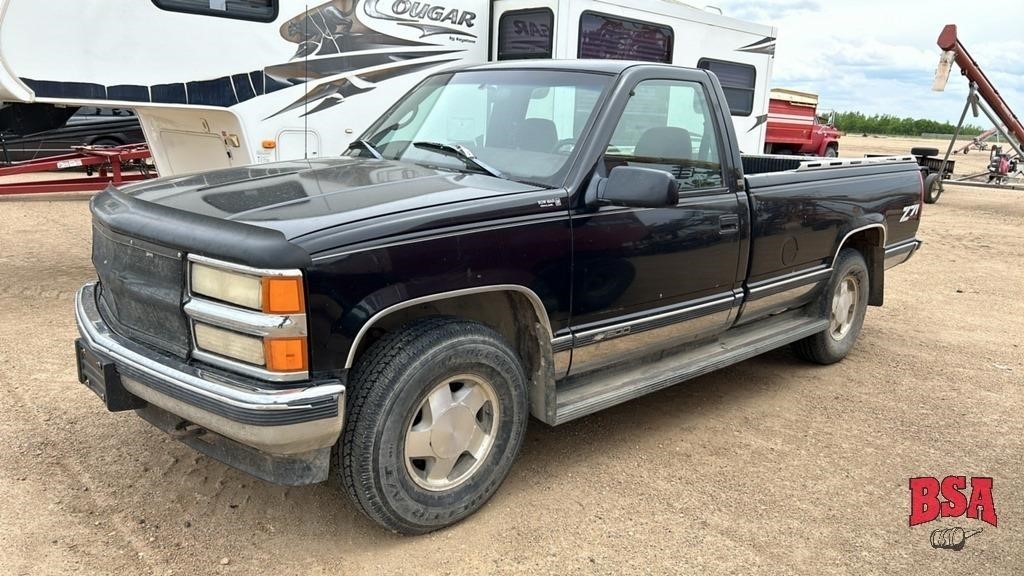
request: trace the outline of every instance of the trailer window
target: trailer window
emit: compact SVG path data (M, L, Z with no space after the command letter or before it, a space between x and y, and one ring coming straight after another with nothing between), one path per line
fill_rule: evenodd
M503 13L499 21L497 47L497 60L525 59L542 58L547 59L552 57L552 32L554 17L553 13L549 8L512 11Z
M583 12L580 22L578 57L585 58L631 60L672 63L673 30L669 27L640 21L624 19L591 12Z
M646 80L636 85L605 151L605 166L608 171L619 165L637 166L668 171L676 178L681 192L721 187L723 183L718 136L711 116L706 93L701 85L693 82L661 80Z
M698 61L698 67L715 73L719 80L733 116L749 116L753 111L756 77L756 68L751 65L703 58Z
M169 11L229 18L262 22L273 22L278 16L278 0L151 0L158 8Z

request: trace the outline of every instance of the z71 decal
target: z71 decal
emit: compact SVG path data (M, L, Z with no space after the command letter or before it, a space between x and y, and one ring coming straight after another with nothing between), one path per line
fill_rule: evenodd
M903 208L903 212L899 222L906 222L915 217L918 216L920 208L920 204L912 204L914 205L907 206Z

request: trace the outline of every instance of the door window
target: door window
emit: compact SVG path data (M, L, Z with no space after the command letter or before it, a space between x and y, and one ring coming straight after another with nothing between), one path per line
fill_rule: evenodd
M554 16L551 9L538 9L511 11L503 13L499 21L496 60L526 59L541 58L548 59L552 57L552 47L553 43L552 32Z
M681 192L720 187L724 184L719 154L719 138L713 122L705 91L699 83L667 80L649 80L638 83L625 108L606 150L605 163L609 171L617 165L629 165L667 170L677 179Z

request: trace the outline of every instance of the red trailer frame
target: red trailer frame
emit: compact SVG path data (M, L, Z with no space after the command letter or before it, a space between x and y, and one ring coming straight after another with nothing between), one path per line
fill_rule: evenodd
M25 194L103 190L108 186L143 180L155 177L155 172L144 162L152 156L146 144L136 144L121 146L82 146L74 147L75 152L0 167L0 177L24 174L79 168L85 168L87 173L96 175L75 178L51 179L32 182L0 183L0 196ZM139 173L125 173L124 166L128 163L135 163L139 168Z

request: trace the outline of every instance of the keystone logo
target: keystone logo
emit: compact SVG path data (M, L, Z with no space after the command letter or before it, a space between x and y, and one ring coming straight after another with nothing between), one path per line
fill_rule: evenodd
M943 518L964 517L983 521L996 528L997 516L993 493L993 479L989 477L972 477L969 484L966 476L946 476L941 482L935 477L919 477L910 479L909 486L911 494L909 523L911 527L930 522ZM962 550L966 543L966 539L981 533L981 529L974 530L955 527L935 530L931 533L930 542L933 548L941 549ZM965 490L970 487L969 498Z

